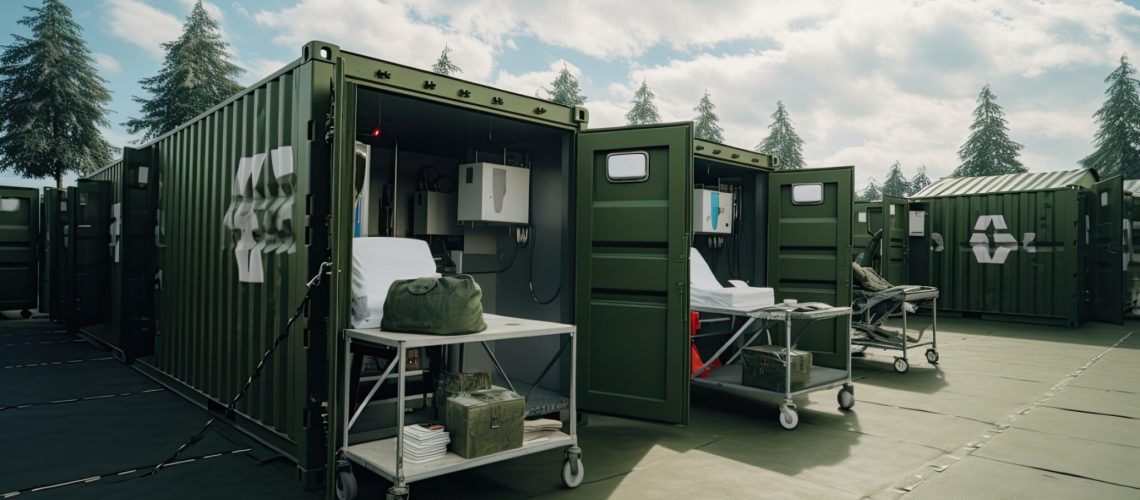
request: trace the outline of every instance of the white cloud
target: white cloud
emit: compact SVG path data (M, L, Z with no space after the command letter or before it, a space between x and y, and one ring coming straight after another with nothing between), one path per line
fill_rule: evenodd
M452 48L451 58L464 70L460 77L476 81L486 81L492 73L493 57L497 44L483 39L479 34L451 30L432 22L420 21L425 11L418 6L399 1L381 2L366 0L303 0L295 5L278 11L262 10L253 15L257 23L276 31L273 41L278 44L299 49L306 42L317 39L338 43L341 48L424 68L430 68L446 44Z
M163 57L162 44L177 38L181 31L181 21L173 15L153 7L139 0L105 0L106 9L104 19L111 34L141 48L158 59Z
M1140 54L1140 10L1111 1L934 0L917 2L902 0L790 2L726 0L712 7L699 1L665 0L652 4L598 0L420 0L302 0L288 8L262 10L253 16L260 25L276 30L276 44L295 48L312 39L326 39L350 50L428 68L446 43L467 77L530 95L551 82L563 61L545 68L514 73L495 68L495 57L539 57L550 46L575 52L573 71L581 75L593 127L621 125L634 89L644 77L656 94L664 121L690 120L702 91L709 89L730 143L750 148L764 137L776 100L783 100L806 143L805 158L811 166L856 164L858 185L871 175L882 181L890 164L901 160L908 175L925 162L932 178L946 175L957 165L957 150L967 135L976 93L986 81L992 84L1008 114L1012 139L1027 145L1023 160L1032 169L1069 169L1087 152L1094 127L1090 115L1103 99L1101 78L1110 71L1121 53ZM590 79L597 60L630 64L629 73L617 81ZM670 59L662 59L660 48L671 49Z
M110 55L102 53L93 53L92 56L97 67L105 73L114 74L121 72L122 68L121 64L117 59Z
M566 67L575 78L582 78L582 72L579 67L561 59L551 63L546 70L515 74L500 70L496 76L492 84L497 87L518 93L530 96L536 95L545 98L546 94L543 89L549 90L551 84L563 67Z
M240 64L245 71L240 82L245 85L251 85L270 75L285 66L290 61L283 61L272 59L261 58L255 59L248 63Z

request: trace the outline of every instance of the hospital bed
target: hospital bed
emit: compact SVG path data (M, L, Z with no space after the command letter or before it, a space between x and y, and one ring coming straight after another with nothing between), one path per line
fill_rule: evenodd
M744 348L754 345L764 335L766 344L778 343L784 346L785 360L811 325L820 320L845 316L850 323L851 308L817 303L774 303L774 290L770 288L751 287L741 281L731 280L732 287L723 287L697 249L690 250L690 310L724 317L700 321L707 323L722 321L727 317L735 325L737 319L744 322L725 332L692 335L694 339L729 336L703 364L690 375L692 385L748 397L782 398L779 413L779 424L789 431L797 426L799 420L794 398L812 392L841 387L837 397L841 410L854 407L854 387L852 383L850 357L846 356L845 370L813 365L810 379L805 386L793 390L791 380L791 363L785 363L785 391L771 391L743 384L743 367L741 358ZM782 337L773 338L772 329L782 324ZM728 360L720 361L731 350ZM747 340L739 342L747 334Z

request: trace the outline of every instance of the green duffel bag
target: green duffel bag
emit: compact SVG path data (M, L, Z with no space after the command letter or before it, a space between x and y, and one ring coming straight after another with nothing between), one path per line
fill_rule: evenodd
M441 335L456 335L480 332L486 329L481 301L482 295L481 289L470 275L457 275L445 277L429 277L395 281L390 287L384 304L381 328L386 331L419 333Z

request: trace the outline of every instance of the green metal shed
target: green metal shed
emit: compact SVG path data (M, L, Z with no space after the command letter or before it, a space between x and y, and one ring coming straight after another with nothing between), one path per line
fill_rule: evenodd
M37 308L38 298L38 288L39 192L33 188L5 187L0 187L0 280L5 284L0 289L0 310L21 310L25 317L30 317L30 310Z
M1088 319L1119 322L1123 307L1123 269L1121 263L1123 193L1119 177L1100 182L1092 169L967 178L944 178L912 196L911 210L925 212L929 238L930 284L941 288L940 306L946 310L986 316L1077 325Z

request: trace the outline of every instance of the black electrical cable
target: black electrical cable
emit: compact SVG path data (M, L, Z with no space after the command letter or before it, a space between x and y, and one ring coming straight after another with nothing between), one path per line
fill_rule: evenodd
M317 273L306 285L306 292L293 315L285 324L282 331L275 339L245 383L227 406L224 414L229 415L235 410L237 402L244 397L252 383L260 374L270 357L289 335L292 325L304 312L311 299L312 290L319 286L327 268L332 266L330 262L325 262L320 265ZM184 443L168 458L157 465L143 477L154 475L173 462L186 450L203 439L207 430L216 422L218 417L213 417L206 422L197 433Z
M532 226L531 230L533 234L530 237L531 247L529 269L528 287L533 300L539 305L548 305L554 302L560 295L562 288L562 282L561 273L559 273L559 281L555 291L551 297L545 301L538 298L534 289L534 265L535 255L538 249L537 243L535 243L537 236L536 226Z

